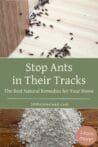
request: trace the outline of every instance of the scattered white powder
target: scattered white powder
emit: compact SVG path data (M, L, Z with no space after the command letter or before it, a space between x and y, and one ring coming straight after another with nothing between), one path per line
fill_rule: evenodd
M39 109L26 109L24 113L21 121L19 124L19 132L18 136L23 143L26 143L26 147L65 147L71 147L73 143L74 145L76 142L76 133L80 126L81 126L82 118L80 112L74 109L55 108L54 109L52 108L48 109L43 108Z

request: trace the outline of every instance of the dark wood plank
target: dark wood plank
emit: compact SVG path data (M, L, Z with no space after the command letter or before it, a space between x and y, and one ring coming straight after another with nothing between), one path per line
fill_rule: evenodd
M10 110L2 109L4 110L0 110L0 147L8 147L6 146L11 147L9 146L18 147L24 147L24 145L22 145L22 144L18 139L16 136L18 132L18 123L21 119L22 114L24 110L14 110L8 109Z
M4 19L2 18L4 18L3 7L3 2L4 1L0 0L0 56L5 56L3 55L7 56L8 54L8 50L6 50L6 47L8 47L7 37L4 23Z
M1 24L0 25L0 39L1 37L0 42L0 57L4 56L8 56L17 46L23 38L25 35L25 30L28 26L28 15L29 17L28 8L28 0L21 0L23 1L17 0L0 0L0 6L1 10L0 19ZM22 13L22 15L19 14Z

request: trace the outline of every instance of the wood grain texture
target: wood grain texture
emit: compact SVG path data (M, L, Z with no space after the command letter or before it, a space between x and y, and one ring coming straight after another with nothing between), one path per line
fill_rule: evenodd
M16 135L18 132L18 123L21 119L21 118L23 111L24 110L12 110L8 109L10 110L0 110L0 147L8 147L6 146L11 147L9 146L18 147L23 147L25 146L21 144L17 138Z
M16 47L18 45L25 35L25 30L28 26L28 15L29 17L28 8L28 0L21 1L19 0L0 0L0 57L4 57L9 55Z
M8 46L8 42L6 41L7 39L7 37L4 25L4 21L3 17L4 19L3 9L2 5L3 7L3 2L4 1L0 0L0 56L3 56L4 53L6 57L8 53L8 49L6 52L5 48L6 50L6 46ZM1 19L2 17L2 21Z
M11 109L7 110L2 109L1 111L0 109L0 147L8 147L6 146L11 147L9 146L18 147L25 147L25 145L22 145L20 141L17 139L16 135L18 132L18 123L21 119L21 117L23 113L24 110L20 109L22 110L13 110ZM88 125L94 127L97 131L98 133L98 109L94 110L95 109L82 109L80 110L82 114L82 117L83 115L85 122L84 120L83 125ZM89 147L98 147L98 142L97 142L93 145ZM74 145L76 147L85 147L80 145L78 145L80 144Z

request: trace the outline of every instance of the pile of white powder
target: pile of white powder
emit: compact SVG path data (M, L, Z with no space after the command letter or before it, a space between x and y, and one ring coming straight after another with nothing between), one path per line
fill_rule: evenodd
M73 146L71 145L76 143L76 133L80 126L81 126L82 118L80 112L74 109L55 108L54 109L52 108L48 109L43 108L39 109L26 109L24 113L21 121L19 124L19 132L18 136L23 143L26 143L26 147L65 147L70 147Z

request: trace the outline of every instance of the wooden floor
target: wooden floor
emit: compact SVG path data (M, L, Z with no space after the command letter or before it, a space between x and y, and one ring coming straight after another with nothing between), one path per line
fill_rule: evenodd
M10 110L0 110L0 147L25 147L25 145L22 145L17 138L16 135L18 131L18 123L21 119L22 114L23 112L23 110L12 110L8 109ZM79 110L81 111L82 115L83 116L85 120L83 124L84 125L86 125L94 127L97 131L98 133L98 108L97 110L83 109ZM93 145L89 147L98 147L98 142L97 142ZM84 147L82 146L77 144L77 145L74 146L76 147Z

